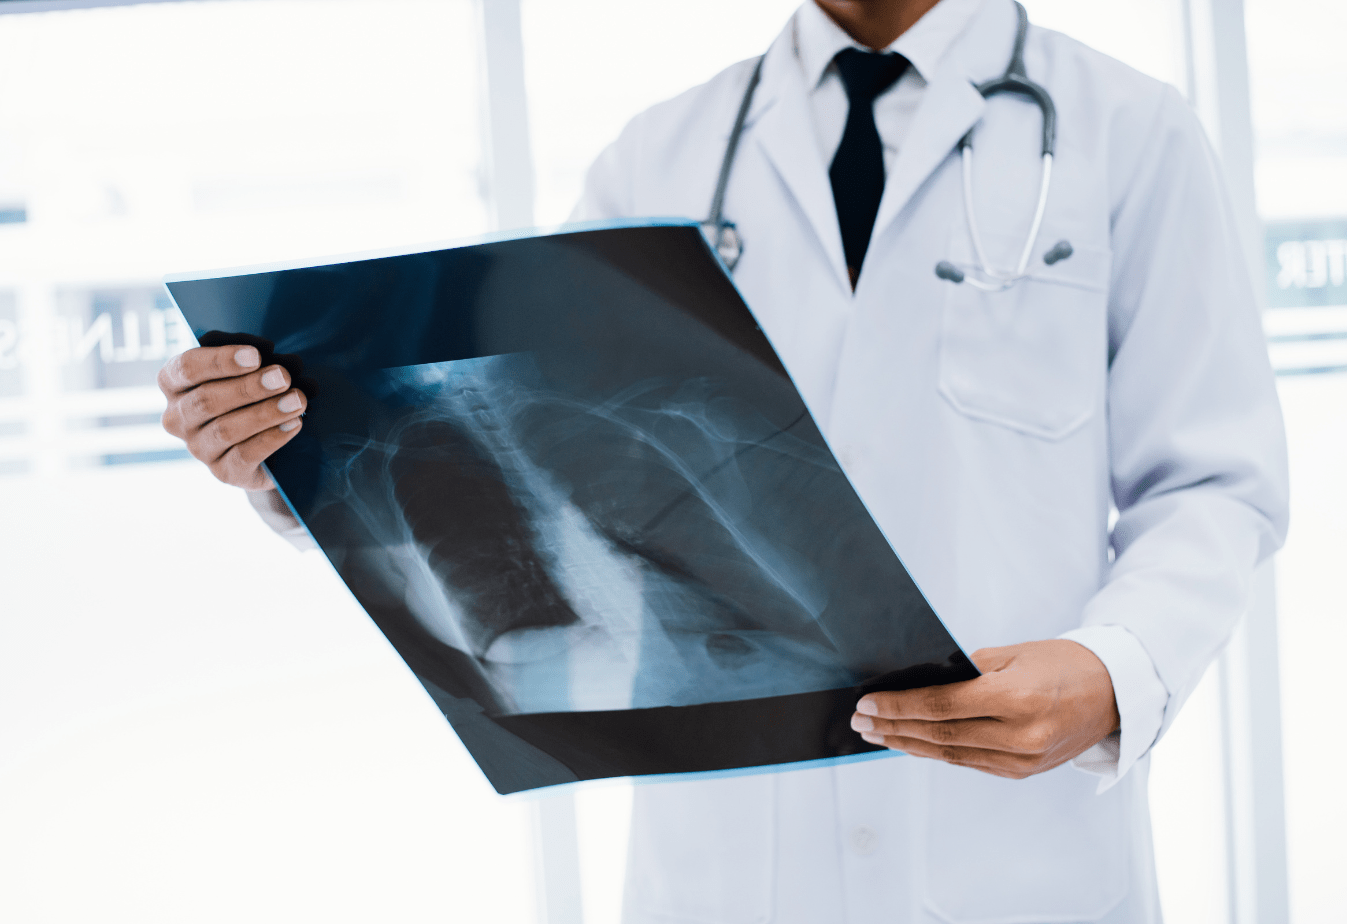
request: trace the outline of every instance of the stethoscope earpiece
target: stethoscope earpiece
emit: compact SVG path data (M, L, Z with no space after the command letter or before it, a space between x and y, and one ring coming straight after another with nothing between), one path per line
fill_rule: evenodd
M935 272L938 277L952 282L957 284L963 282L965 278L965 273L948 261L940 261L935 268Z
M1074 249L1068 240L1061 240L1045 253L1043 259L1044 263L1050 266L1067 259L1073 255ZM935 268L936 277L961 285L967 278L966 273L949 261L940 261ZM1021 274L1015 277L1004 279L989 283L981 280L969 280L972 285L985 291L1003 291L1025 275Z
M1052 246L1043 256L1043 262L1050 266L1067 259L1073 255L1074 249L1070 242L1066 240L1061 240Z

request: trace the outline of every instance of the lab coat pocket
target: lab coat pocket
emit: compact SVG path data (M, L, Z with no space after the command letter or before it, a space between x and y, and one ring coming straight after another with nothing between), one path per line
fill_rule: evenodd
M623 921L629 924L765 924L771 917L772 869L774 854L774 776L767 774L683 782L651 782L635 787Z
M1029 276L1002 292L984 292L967 283L946 283L940 339L940 391L947 401L967 417L992 423L1047 440L1060 440L1080 428L1100 408L1107 361L1107 294L1111 254L1104 248L1077 245L1071 257L1048 267L1038 255L1030 262ZM985 243L991 259L1004 259L1024 243L990 237ZM975 264L966 234L956 236L951 247L957 263ZM1045 230L1038 251L1057 238Z
M1100 920L1126 896L1129 878L1128 786L1118 786L1096 795L1097 779L1068 766L1019 781L998 778L969 769L938 765L931 768L926 862L926 906L937 919L952 924L1084 924Z

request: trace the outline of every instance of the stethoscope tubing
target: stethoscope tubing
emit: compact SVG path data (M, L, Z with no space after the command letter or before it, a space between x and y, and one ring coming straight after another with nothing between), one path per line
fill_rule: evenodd
M708 218L702 227L710 229L713 235L712 246L732 273L742 252L742 245L734 224L723 219L723 206L730 176L749 110L761 76L765 54L758 59L751 75L738 110L722 161Z
M962 146L961 157L965 215L974 249L983 279L965 273L962 280L979 289L991 292L1004 291L1028 275L1027 268L1037 242L1046 208L1051 182L1053 155L1045 152L1041 156L1042 167L1037 205L1025 245L1013 274L1007 275L999 274L992 270L983 245L973 206L972 173L972 145Z

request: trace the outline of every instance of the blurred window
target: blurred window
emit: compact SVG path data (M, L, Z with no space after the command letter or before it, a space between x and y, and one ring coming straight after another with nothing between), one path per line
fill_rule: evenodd
M160 283L165 273L290 259L475 235L488 229L482 165L479 23L471 0L216 0L0 15L0 522L0 817L4 818L0 920L360 920L535 921L529 807L496 799L422 690L363 616L321 555L298 555L260 523L240 491L220 485L161 428L157 368L192 342Z
M764 53L798 6L798 0L740 0L730 3L713 0L686 0L657 12L647 4L605 0L521 0L528 98L537 176L537 219L543 225L564 221L580 197L585 171L604 146L613 141L629 119L648 107L706 81L732 63Z
M1347 645L1347 591L1339 577L1347 552L1347 481L1347 293L1347 107L1341 99L1347 82L1347 6L1337 0L1245 0L1255 134L1258 208L1266 223L1267 324L1288 433L1292 487L1291 527L1287 543L1277 560L1284 755L1291 917L1295 924L1323 924L1341 919L1346 890L1339 872L1343 855L1341 832L1347 825L1347 799L1336 770L1347 757L1347 742L1332 730L1339 687L1330 654Z

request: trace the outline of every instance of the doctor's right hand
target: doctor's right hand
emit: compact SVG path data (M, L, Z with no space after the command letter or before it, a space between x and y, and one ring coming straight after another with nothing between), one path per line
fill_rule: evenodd
M275 487L260 465L299 431L307 400L302 392L291 387L291 375L280 364L260 368L261 355L256 347L231 345L194 348L170 359L159 372L157 383L169 402L161 420L165 431L185 441L190 454L207 465L218 480L251 491L265 490Z

